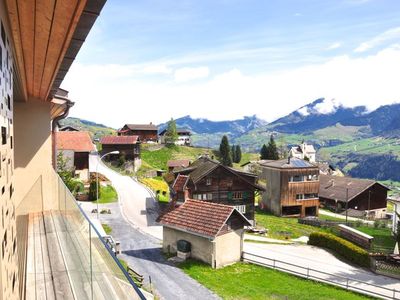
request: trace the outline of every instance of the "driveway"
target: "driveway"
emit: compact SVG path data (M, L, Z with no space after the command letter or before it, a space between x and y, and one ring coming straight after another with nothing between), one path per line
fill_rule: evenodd
M98 166L98 172L106 176L112 183L118 194L120 207L122 214L126 221L130 223L134 227L158 239L162 240L162 227L156 224L155 220L158 216L158 212L156 200L153 197L152 193L142 185L128 176L124 176L110 169L102 163L99 163L99 157L96 155L90 155L89 159L90 171L95 173Z
M400 281L384 276L378 275L366 270L349 264L340 260L336 256L325 250L317 247L306 245L280 245L245 242L244 247L244 251L250 254L244 254L245 258L272 265L274 260L278 260L287 263L328 273L330 275L325 275L311 271L309 274L333 281L336 280L334 276L340 276L365 282L390 289L392 291L386 291L382 289L361 284L350 280L349 285L352 285L386 295L391 299L393 296L393 289L397 289L396 297L400 297ZM304 274L306 274L307 270L302 269L282 263L276 262L276 266ZM258 257L252 256L252 254L268 258L272 260L266 260ZM337 279L339 283L346 284L346 280Z

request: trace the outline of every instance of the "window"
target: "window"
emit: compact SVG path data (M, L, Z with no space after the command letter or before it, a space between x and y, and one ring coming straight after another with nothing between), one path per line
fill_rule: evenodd
M300 200L304 199L304 194L296 194L296 200Z
M6 35L3 23L1 21L1 38L3 42L3 45L6 46Z
M212 200L213 196L212 198L212 193L208 193L207 196L207 200Z
M212 185L212 178L206 178L206 185L208 186Z
M303 180L303 176L301 175L293 175L295 176L291 176L289 181L292 182L302 182Z
M1 129L2 141L2 145L8 144L7 143L7 132L6 127L2 126Z
M307 194L296 194L296 200L300 200L313 199L318 198L318 194L316 193L311 193Z
M10 111L11 109L11 99L9 95L7 95L7 106Z
M212 200L212 193L205 193L201 194L194 194L193 197L195 200Z
M233 199L242 199L243 197L243 193L239 191L235 191L237 192L233 192Z
M240 213L245 214L246 212L246 205L237 205L239 206L234 206L236 210L237 209Z
M13 138L11 135L10 140L10 144L12 150L13 148Z
M318 179L318 175L314 175L310 174L306 176L306 181L317 181Z

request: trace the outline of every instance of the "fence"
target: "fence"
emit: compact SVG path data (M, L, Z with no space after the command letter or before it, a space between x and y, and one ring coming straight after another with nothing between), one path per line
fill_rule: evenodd
M342 276L336 275L321 271L274 259L246 252L243 252L242 257L243 261L245 261L278 270L298 276L308 279L314 280L332 285L338 286L350 291L358 292L359 293L384 299L400 299L400 290L392 289L357 280Z

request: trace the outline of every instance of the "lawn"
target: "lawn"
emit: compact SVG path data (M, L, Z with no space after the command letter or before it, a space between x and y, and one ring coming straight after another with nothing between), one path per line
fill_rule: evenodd
M290 239L295 238L302 236L309 236L311 232L321 231L326 232L330 229L325 229L302 224L299 224L297 218L292 218L278 217L266 212L260 210L256 210L255 216L257 225L264 227L268 229L268 237L279 239L286 239L286 237Z
M372 225L368 226L370 227L365 226L361 226L356 228L356 229L374 237L373 246L375 248L378 250L382 248L382 250L393 250L395 245L395 240L392 235L391 230L390 228L378 228L372 227Z
M369 299L369 298L331 286L313 281L304 279L288 274L267 268L251 264L243 263L239 263L218 269L214 269L202 263L193 261L187 261L180 265L184 272L217 294L224 299L294 299L298 300L319 299L336 299L340 300L349 299Z
M112 229L108 224L104 224L103 222L102 226L104 230L107 235L110 235L112 231Z
M118 200L118 195L115 189L110 185L105 186L99 185L100 187L100 195L99 204L103 204L115 202ZM97 203L97 201L94 201L94 203Z
M155 177L153 178L141 178L140 181L141 182L146 185L155 192L158 190L160 193L157 199L161 202L169 202L169 189L168 185L164 180L162 177ZM166 196L162 195L162 191L166 193Z

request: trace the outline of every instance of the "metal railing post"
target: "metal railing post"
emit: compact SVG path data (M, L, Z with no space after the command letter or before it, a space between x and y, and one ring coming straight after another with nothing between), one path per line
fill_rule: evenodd
M91 299L93 300L94 298L93 291L94 293L93 286L93 273L92 256L92 247L91 232L91 228L90 223L88 223L89 229L89 246L90 264L90 276L91 294Z
M273 263L273 269L277 268L275 266L276 263L274 258Z
M347 291L349 287L349 280L350 279L346 278L346 287Z
M309 277L309 268L307 268L307 280Z

